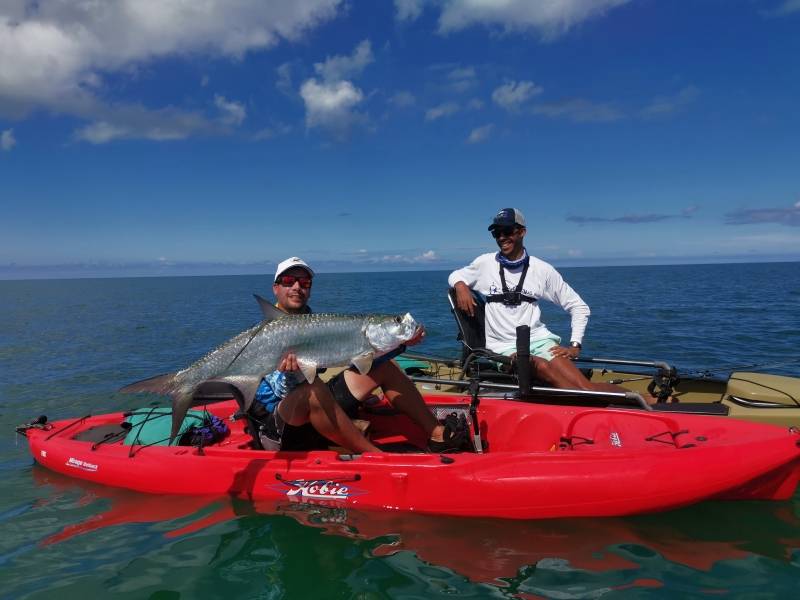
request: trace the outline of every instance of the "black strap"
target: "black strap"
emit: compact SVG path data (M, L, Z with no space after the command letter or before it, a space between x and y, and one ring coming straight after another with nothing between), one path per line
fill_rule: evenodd
M526 256L523 269L517 286L514 291L515 294L520 294L522 290L524 284L524 280L526 276L529 266L529 256ZM508 294L509 292L506 282L504 272L505 274L505 268L501 263L499 266L499 273L501 281L502 289L504 294Z
M484 297L485 302L505 302L508 297L504 294L492 294ZM537 298L520 293L519 296L520 301L535 303L538 301Z
M485 302L501 302L512 305L518 305L523 301L533 303L538 302L536 298L522 293L524 282L529 266L529 261L530 257L526 256L523 269L520 276L519 282L513 292L509 292L505 277L505 267L500 263L499 270L503 294L490 294L485 297Z

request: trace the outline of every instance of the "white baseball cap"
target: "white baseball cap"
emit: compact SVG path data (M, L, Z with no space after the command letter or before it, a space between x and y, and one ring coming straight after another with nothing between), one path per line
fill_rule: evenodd
M275 272L274 281L277 281L281 274L290 269L296 267L304 269L313 277L314 273L307 263L298 257L290 257L279 263Z

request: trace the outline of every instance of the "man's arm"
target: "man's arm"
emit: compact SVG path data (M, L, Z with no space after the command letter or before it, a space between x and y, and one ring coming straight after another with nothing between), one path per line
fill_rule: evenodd
M581 344L584 336L590 314L590 308L575 291L568 285L554 268L550 267L543 293L543 297L564 309L571 317L571 332L570 341ZM571 357L576 357L579 353L580 348L576 348L570 352Z
M448 284L456 291L456 304L460 310L467 314L471 317L474 316L476 303L470 289L476 285L480 271L478 263L478 258L469 265L452 272L448 278Z

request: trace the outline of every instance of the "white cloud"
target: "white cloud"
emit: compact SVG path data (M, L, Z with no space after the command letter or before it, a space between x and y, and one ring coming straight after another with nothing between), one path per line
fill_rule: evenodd
M207 87L210 82L210 79L208 75L203 75L200 83L201 87Z
M105 121L99 121L81 128L76 131L76 138L80 140L87 141L93 144L99 144L106 143L114 139L129 137L130 131L122 126L112 124Z
M369 40L364 40L357 45L352 54L348 56L340 55L329 57L322 63L315 63L314 67L316 72L327 82L334 82L356 77L361 74L365 67L374 62L374 58L371 48L371 44Z
M279 136L288 134L292 131L292 127L290 125L280 122L276 122L272 126L261 129L251 136L254 141L259 141L272 139Z
M395 16L398 21L414 21L421 15L423 8L423 0L394 0L395 10Z
M276 83L277 89L286 95L290 95L293 93L292 68L292 64L288 62L281 65L275 69L278 76Z
M699 96L699 90L694 86L687 86L675 94L667 96L661 96L657 97L647 106L641 112L641 116L645 118L654 118L667 116L680 110L693 102Z
M388 100L389 104L397 108L407 108L412 106L416 103L416 99L413 94L407 91L401 91L396 93Z
M800 12L800 0L784 0L780 5L770 10L763 11L763 15L771 17L778 17L788 15L796 12Z
M467 104L467 109L472 110L479 110L484 107L484 103L481 99L477 98L472 98Z
M328 131L336 137L341 139L347 137L353 125L364 117L352 110L364 100L364 94L349 81L340 81L332 83L320 82L313 78L306 81L301 87L300 94L305 104L306 110L306 127L311 128L318 127Z
M417 260L420 261L434 261L439 259L439 258L434 250L429 250L424 252L420 255L414 258Z
M0 134L0 150L5 151L9 151L14 148L17 143L13 133L13 129L3 130Z
M494 124L488 124L483 126L475 128L471 131L467 139L467 143L474 144L482 142L488 139L492 132L494 128Z
M120 137L114 133L124 129L127 137L157 138L146 132L138 136L134 122L123 121L128 114L141 115L144 107L110 103L96 95L106 73L123 72L163 57L200 53L214 57L239 58L248 52L272 47L284 39L293 40L302 36L304 32L335 16L341 0L298 0L293 2L265 3L259 0L205 0L199 3L180 0L118 0L114 2L68 2L61 0L40 0L36 2L4 2L0 10L0 113L19 118L34 110L42 108L58 113L66 113L95 122L88 130L101 133L103 121L108 127L96 139ZM119 115L110 114L120 108ZM160 110L177 110L169 107Z
M444 5L439 21L439 32L444 33L456 31L475 25L499 26L508 31L537 31L544 39L552 39L564 33L574 26L588 19L602 15L609 10L626 3L631 0L552 0L544 1L522 0L444 0Z
M456 103L452 102L447 102L432 108L426 111L425 118L426 121L434 121L440 118L451 116L460 110L460 106Z
M459 93L463 93L471 89L476 86L478 82L475 70L473 67L460 67L453 70L447 74L448 86L452 91Z
M227 99L223 96L218 94L214 98L214 102L216 106L222 114L221 120L225 125L238 126L243 122L246 117L246 109L241 103Z
M495 89L492 94L492 100L498 105L508 111L513 112L518 110L529 100L543 91L542 87L536 85L530 81L510 81Z
M96 144L106 143L118 139L145 139L155 141L167 141L184 139L195 134L218 134L223 130L200 114L178 110L172 107L156 110L150 110L137 105L121 105L108 108L98 106L98 116L93 122L75 131L75 139Z
M388 254L370 259L370 262L378 263L397 264L414 264L435 262L441 259L434 250L428 250L418 255L410 256L406 254Z
M622 119L626 116L613 105L605 103L595 103L588 100L578 98L543 104L538 104L532 107L532 113L553 118L567 118L576 122L612 122Z
M353 110L364 100L364 93L348 79L360 75L364 68L374 61L369 40L363 40L349 56L338 55L328 58L323 62L315 63L314 67L321 80L310 78L301 85L300 94L305 104L307 128L321 128L340 140L346 139L355 124L367 122L366 116Z

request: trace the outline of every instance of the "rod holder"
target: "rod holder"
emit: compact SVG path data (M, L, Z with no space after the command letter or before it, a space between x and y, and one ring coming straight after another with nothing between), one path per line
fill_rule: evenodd
M530 340L530 327L526 325L521 325L516 328L516 343L517 355L516 366L520 393L523 397L528 394L531 386Z

